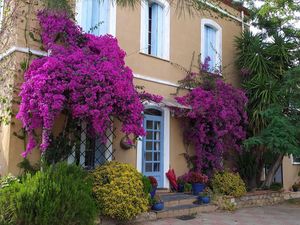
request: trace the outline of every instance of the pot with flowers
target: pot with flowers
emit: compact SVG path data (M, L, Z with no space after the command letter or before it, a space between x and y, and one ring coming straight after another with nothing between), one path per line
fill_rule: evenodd
M193 195L199 195L200 192L203 192L205 185L208 181L208 177L205 175L199 172L194 171L190 171L188 175L188 182L192 184L192 189Z
M151 176L147 177L149 178L151 185L151 193L150 191L151 198L155 198L153 197L155 196L158 184L158 183L155 177Z
M211 198L212 194L212 190L208 187L207 186L201 194L200 192L198 199L199 203L208 204L210 203Z
M164 203L160 198L158 195L155 195L151 200L151 205L152 205L151 209L155 211L160 211L164 209Z

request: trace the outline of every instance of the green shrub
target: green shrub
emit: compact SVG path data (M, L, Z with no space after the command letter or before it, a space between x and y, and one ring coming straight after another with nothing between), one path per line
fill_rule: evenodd
M275 182L270 185L270 190L275 191L280 191L283 187L281 183L279 183Z
M16 182L18 183L21 181L18 178L10 174L1 178L0 179L0 189L7 187L11 185Z
M215 174L212 180L212 187L214 192L218 194L226 195L236 197L240 197L246 193L246 188L245 184L241 178L240 177L238 173L224 172L220 172Z
M148 201L147 197L144 193L144 186L142 180L142 176L136 169L131 166L127 164L123 164L116 162L110 162L95 169L94 173L93 171L94 185L93 189L97 200L101 215L110 217L114 219L121 220L128 220L132 219L141 213L147 211L148 207Z
M94 224L97 213L97 208L92 195L92 181L86 176L86 172L79 167L72 165L69 166L63 162L48 168L43 172L38 172L34 175L27 174L21 184L17 185L17 183L8 188L4 188L0 194L1 202L14 208L14 213L9 217L14 221L10 224L35 225L87 225Z
M16 179L15 181L10 183L9 185L5 185L5 187L1 188L0 189L0 224L3 225L15 225L17 220L16 217L16 201L17 193L20 191L21 185Z

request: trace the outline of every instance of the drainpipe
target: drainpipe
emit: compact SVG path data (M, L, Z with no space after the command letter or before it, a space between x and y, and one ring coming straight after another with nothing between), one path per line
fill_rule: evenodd
M245 17L243 9L241 12L242 28L242 32L244 32L245 28L245 22L244 21Z

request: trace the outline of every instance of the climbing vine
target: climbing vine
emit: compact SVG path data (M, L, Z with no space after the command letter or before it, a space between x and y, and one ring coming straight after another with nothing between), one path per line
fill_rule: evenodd
M112 124L111 117L118 118L122 123L122 131L127 135L132 134L139 136L145 134L142 125L143 118L142 113L144 108L140 96L159 102L161 97L143 93L139 94L133 84L133 73L124 63L125 52L121 50L116 39L109 35L103 36L96 36L84 33L69 17L67 13L49 10L39 12L38 17L41 27L41 37L45 49L52 52L49 56L33 60L28 70L25 74L25 81L22 86L20 95L22 99L19 112L17 118L21 120L25 129L29 135L29 140L24 157L38 144L34 134L36 129L42 128L41 147L43 151L47 149L50 142L49 138L56 118L63 113L75 120L85 121L91 128L91 135L98 135L105 141L105 132Z
M190 107L190 110L182 109L172 109L178 117L183 118L184 132L184 137L185 141L195 146L195 156L194 163L195 169L209 174L214 169L218 170L222 169L223 165L222 160L225 153L232 150L239 151L242 142L246 136L247 115L245 111L247 100L244 92L224 82L220 74L209 73L208 63L209 59L208 57L203 64L200 63L199 72L190 72L185 79L180 82L185 87L193 88L189 93L184 96L175 98L179 103Z

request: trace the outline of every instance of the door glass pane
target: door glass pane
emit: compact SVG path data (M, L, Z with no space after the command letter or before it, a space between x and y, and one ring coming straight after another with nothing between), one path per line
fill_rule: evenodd
M154 163L154 172L159 172L160 170L160 163Z
M152 152L146 152L146 161L152 161Z
M146 145L146 150L152 150L153 148L153 143L152 142L148 142L147 140Z
M145 171L148 172L152 172L152 163L146 163L145 166Z
M154 145L154 149L155 151L159 151L160 149L160 142L155 142Z
M160 161L160 152L155 152L154 155L154 161Z
M147 121L146 124L146 129L153 129L153 121Z
M154 129L156 130L160 130L160 122L156 121L154 124Z
M148 140L152 140L153 138L153 132L151 131L147 131L146 138Z
M160 132L158 131L159 132L154 132L154 140L158 140L159 142L160 138Z

